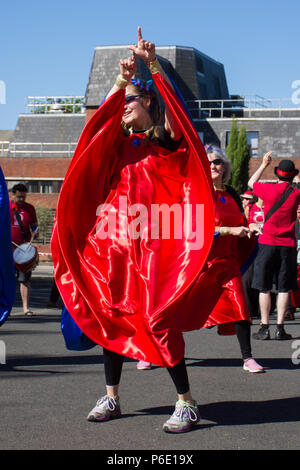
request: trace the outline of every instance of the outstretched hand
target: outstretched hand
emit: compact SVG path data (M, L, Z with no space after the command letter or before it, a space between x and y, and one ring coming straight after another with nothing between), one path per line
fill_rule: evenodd
M155 58L155 44L151 42L147 41L144 40L142 36L141 27L139 26L137 30L138 41L136 45L130 45L126 47L131 50L133 53L133 55L145 61L146 62L151 62L156 59Z
M263 157L263 161L262 162L265 167L269 166L272 160L271 156L272 152L273 151L271 151L267 152Z

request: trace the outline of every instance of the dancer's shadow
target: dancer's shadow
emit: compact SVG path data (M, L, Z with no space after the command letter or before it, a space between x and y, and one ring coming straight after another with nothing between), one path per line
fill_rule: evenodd
M31 356L25 355L13 357L8 357L6 365L1 365L1 371L9 371L17 373L22 372L22 373L26 372L31 373L36 372L30 367L37 366L64 366L77 365L75 366L84 365L99 365L103 364L103 357L101 349L99 347L99 354L79 354L59 356L61 355L53 356ZM123 362L136 362L129 358L125 358ZM63 371L57 371L57 373L66 373ZM36 370L37 374L42 371ZM98 348L96 345L96 351ZM51 372L55 374L55 371Z
M171 416L174 411L174 405L172 406L166 406L154 407L136 410L135 409L136 413L149 416L158 415L162 415ZM204 424L200 422L201 423L199 423L193 427L191 431L194 431L200 428L202 429L207 428L209 428L216 425L213 423L206 423ZM201 413L202 406L201 408L199 408Z
M199 360L199 358L186 358L188 368L189 367L220 367L224 368L229 367L234 367L241 368L241 359L229 358L214 358ZM294 369L299 366L293 364L291 358L255 358L259 364L261 364L266 370L270 370L274 369L279 370L283 370ZM188 362L190 361L196 361L194 362Z
M214 422L210 424L205 423L204 425L200 423L199 427L225 426L247 425L267 423L290 422L300 421L300 397L291 397L293 398L278 399L262 401L232 401L204 404L199 407L201 418L206 420ZM174 407L163 406L163 407L146 408L136 411L148 415L166 415L170 414L174 411Z

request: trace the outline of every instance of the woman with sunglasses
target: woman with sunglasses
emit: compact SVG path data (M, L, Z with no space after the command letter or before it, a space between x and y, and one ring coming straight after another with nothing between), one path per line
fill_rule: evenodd
M230 179L231 166L223 151L217 147L209 145L205 147L210 165L211 176L214 188L215 214L215 232L214 241L206 263L200 275L184 300L185 304L185 316L183 320L188 322L190 318L199 307L207 312L208 318L204 325L198 327L210 327L218 325L218 334L231 335L236 334L241 350L243 361L243 369L252 373L258 373L264 370L252 357L251 349L250 330L251 321L248 311L242 282L241 267L248 259L255 247L256 240L249 228L245 217L240 199L236 192L229 186L224 184ZM257 231L255 226L252 231Z
M189 431L200 419L198 407L191 393L184 357L184 341L180 326L180 317L184 313L178 306L180 299L202 269L213 239L214 226L212 186L206 175L209 167L205 151L196 132L155 56L155 45L143 39L138 27L138 41L136 46L128 46L134 55L120 61L120 73L105 101L88 122L79 141L60 194L52 239L52 251L55 268L55 279L67 309L76 323L86 336L103 347L103 356L106 384L106 395L99 399L87 418L91 421L106 421L120 416L119 387L124 357L146 361L167 368L176 389L178 398L173 416L163 425L163 431L177 433ZM179 239L175 235L163 238L161 230L152 238L153 221L142 217L144 208L150 213L154 205L169 207L205 205L206 209L200 223L205 227L204 243L197 247L185 231ZM137 70L137 59L143 60L148 67L157 88L166 105L164 115L160 110L158 98L149 84L133 78ZM192 330L196 321L192 318L187 328ZM199 317L206 314L198 311Z

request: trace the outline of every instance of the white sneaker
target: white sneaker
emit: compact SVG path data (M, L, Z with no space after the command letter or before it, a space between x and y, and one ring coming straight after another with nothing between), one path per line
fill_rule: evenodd
M182 400L178 400L176 404L175 410L171 417L164 423L163 428L164 432L175 433L182 433L190 431L193 426L197 424L200 420L200 415L196 401L194 401L194 405Z
M87 420L92 421L106 421L112 419L117 418L121 416L121 411L120 407L119 398L113 398L106 395L98 400L95 407L91 410L87 417Z

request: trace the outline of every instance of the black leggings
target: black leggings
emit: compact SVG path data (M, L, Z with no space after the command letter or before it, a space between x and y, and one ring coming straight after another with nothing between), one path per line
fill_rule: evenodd
M122 369L124 358L124 356L118 354L103 348L104 366L106 382L106 385L110 386L114 386L120 383ZM189 390L189 382L186 367L185 360L183 359L179 363L174 366L167 369L175 386L176 390L178 394L186 394Z
M243 359L247 359L252 357L251 351L250 330L251 329L250 324L247 320L240 320L242 321L237 321L235 325L236 327L236 334L240 347Z

